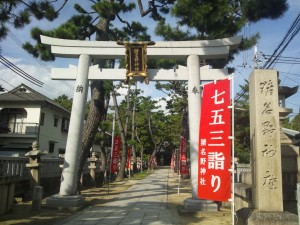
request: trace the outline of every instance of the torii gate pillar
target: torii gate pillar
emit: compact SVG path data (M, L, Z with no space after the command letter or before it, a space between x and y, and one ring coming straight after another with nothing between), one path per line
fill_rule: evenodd
M201 73L200 75L199 60L199 56L195 55L191 55L187 57L188 77L189 77L188 84L188 110L189 118L190 150L190 159L191 167L190 171L191 175L192 198L197 199L197 194L198 182L197 184L198 176L198 152L199 132L200 112L201 102L200 79Z
M82 136L83 126L85 114L87 95L89 86L88 83L88 75L91 58L89 55L80 55L79 58L77 77L75 84L76 89L75 89L72 106L72 111L70 120L70 124L68 132L68 136L66 148L69 150L65 152L65 157L62 174L60 190L59 194L63 196L70 195L75 195L77 188L77 175L79 164L79 157L81 149L81 138L77 138Z

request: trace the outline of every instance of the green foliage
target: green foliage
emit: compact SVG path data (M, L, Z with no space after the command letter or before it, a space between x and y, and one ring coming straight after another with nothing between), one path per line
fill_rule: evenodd
M35 57L39 57L43 60L48 61L56 59L51 53L49 48L43 47L40 41L40 35L43 35L57 38L79 40L85 40L95 34L103 39L116 40L145 41L150 40L150 36L147 33L147 28L140 23L135 21L129 22L122 19L120 15L131 12L135 7L135 4L131 3L126 4L124 1L113 2L109 1L97 1L90 5L91 12L89 12L79 4L75 4L74 7L77 12L78 13L73 15L70 19L56 28L51 30L42 30L38 28L33 29L31 35L34 40L36 40L35 46L28 42L25 43L23 47ZM116 28L111 22L116 20L116 18L125 26ZM102 23L102 19L107 19L108 24ZM108 28L108 32L104 34L102 30Z
M174 28L171 27L171 26L167 24L166 25L164 21L160 21L157 25L155 31L156 34L162 36L163 36L166 41L170 40L175 41L181 41L189 39L189 38L191 35L189 31L182 31L178 26Z
M58 17L58 11L55 10L55 7L52 1L28 1L30 2L23 1L19 1L10 0L6 1L0 1L0 40L5 38L7 35L8 29L7 25L11 25L19 30L30 23L32 17L39 20L46 19L52 21Z
M72 103L73 99L69 99L68 96L64 95L61 95L54 99L54 101L60 105L64 108L71 112L72 107Z
M288 3L284 0L274 0L270 1L260 0L245 0L241 1L243 15L244 13L250 22L256 22L264 18L273 19L279 18L288 8Z
M141 141L141 144L138 140L132 141L128 141L128 145L137 145L137 149L138 153L141 148L139 145L142 144L144 149L144 154L151 154L155 148L154 142L160 144L163 142L168 143L167 145L163 145L159 150L163 150L165 155L167 151L171 153L175 146L179 147L178 146L181 129L181 116L177 114L175 115L167 114L163 111L160 108L157 104L157 101L153 100L149 97L137 96L137 105L135 119L136 132L139 140ZM127 110L127 104L125 100L120 103L119 108L121 115L125 115L125 111ZM130 97L130 103L129 110L132 111L133 103L133 99L134 98ZM131 136L131 129L128 129L127 134L128 140ZM121 118L124 124L125 117ZM131 124L131 116L129 119L129 124ZM131 95L135 94L132 91L130 94ZM151 131L153 136L151 139ZM150 128L148 127L150 122ZM140 91L138 89L138 94Z
M198 0L187 0L185 1L178 1L176 2L172 11L173 15L179 19L179 24L182 26L186 25L190 28L195 28L198 33L198 38L203 39L209 38L210 39L220 38L229 35L231 36L235 34L241 29L245 19L246 18L238 16L237 6L235 1L221 0L209 1L211 0L203 0L199 2Z
M132 41L130 42L139 41L150 41L151 39L150 35L148 34L147 33L147 28L140 23L138 22L133 22L129 25L131 26L126 26L121 29L115 28L112 29L112 30L114 34L113 39L117 40Z
M285 128L286 128L298 131L300 130L300 125L299 127L300 123L299 118L299 114L298 114L290 120L289 118L288 118L281 122L281 126Z
M288 7L286 0L274 0L270 1L260 0L237 0L233 1L229 0L200 0L186 0L182 1L175 1L172 10L172 15L176 18L177 22L176 26L172 27L167 24L165 20L161 20L156 27L156 35L162 36L166 40L202 40L224 38L237 35L248 22L256 22L263 19L277 19L285 13ZM244 37L238 50L231 52L227 60L207 60L206 62L216 68L223 68L227 62L234 59L233 55L243 50L248 49L254 45L259 40L259 34L254 34L247 38Z
M235 156L239 158L239 162L242 163L249 163L250 161L250 127L249 106L249 85L247 81L245 81L246 83L245 85L241 85L240 87L243 91L244 94L235 103L234 110L235 108L234 117L234 132L235 141L234 139L235 147Z

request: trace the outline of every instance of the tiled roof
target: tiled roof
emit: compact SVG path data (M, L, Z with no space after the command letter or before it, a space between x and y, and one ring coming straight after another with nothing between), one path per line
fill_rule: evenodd
M69 111L64 108L54 101L40 93L36 91L24 84L20 84L19 86L6 93L0 94L0 103L3 102L15 103L20 102L28 102L32 103L41 104L45 103L50 104L68 113L70 113Z

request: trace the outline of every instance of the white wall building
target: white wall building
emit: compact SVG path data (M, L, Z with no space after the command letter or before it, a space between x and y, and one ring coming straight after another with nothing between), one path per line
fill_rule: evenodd
M44 157L57 157L65 152L70 116L70 112L59 105L52 100L41 94L35 91L31 88L23 84L6 93L0 94L0 155L13 156L24 156L31 148L33 141L38 140L40 145L40 150L48 151L48 155Z

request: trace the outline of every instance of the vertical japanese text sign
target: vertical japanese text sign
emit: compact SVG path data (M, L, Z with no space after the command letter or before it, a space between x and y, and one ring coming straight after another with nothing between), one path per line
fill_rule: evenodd
M181 137L180 140L180 174L185 174L183 175L189 174L187 165L186 148L186 139L183 137Z
M202 100L201 114L200 121L198 163L198 198L220 201L228 201L231 196L231 174L229 170L231 166L231 141L229 137L231 134L231 114L229 106L230 106L230 80L226 79L204 85Z
M112 152L111 169L111 173L113 173L118 172L119 156L121 140L120 136L115 136L114 138L114 142Z
M255 70L250 74L249 84L250 116L250 126L252 162L253 173L252 176L252 194L253 192L252 202L255 209L266 212L270 211L275 212L283 212L282 177L282 173L280 135L279 110L278 107L278 75L276 70Z

